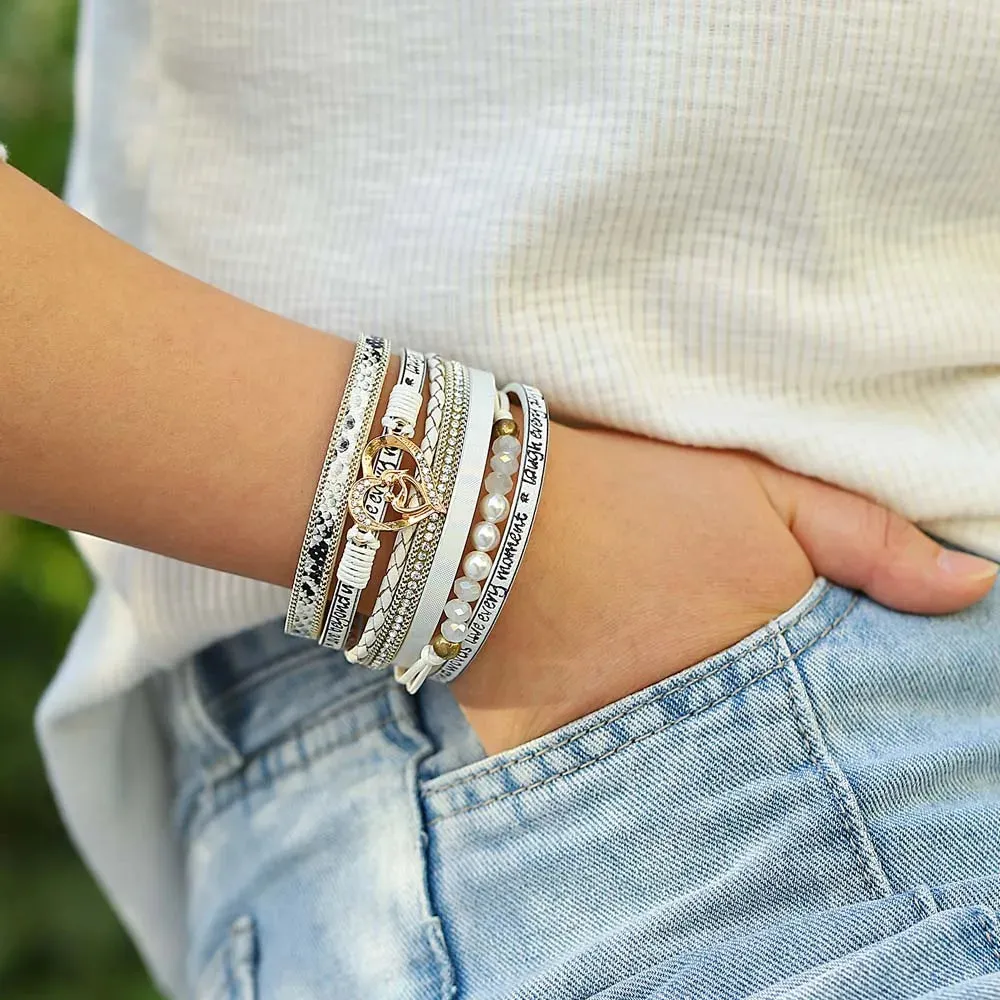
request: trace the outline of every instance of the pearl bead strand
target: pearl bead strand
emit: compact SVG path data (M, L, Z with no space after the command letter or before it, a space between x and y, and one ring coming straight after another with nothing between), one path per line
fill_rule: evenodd
M481 519L471 528L470 539L473 549L462 560L462 575L457 578L453 587L454 598L444 606L444 621L430 643L422 648L419 659L408 668L397 666L394 671L396 680L412 694L448 660L458 656L474 613L473 606L482 594L481 582L488 577L493 565L493 557L489 554L499 545L500 533L498 526L508 515L511 506L507 496L513 489L521 446L516 436L518 429L510 410L509 398L505 393L497 392L494 414L492 454L484 480L485 494L478 505Z

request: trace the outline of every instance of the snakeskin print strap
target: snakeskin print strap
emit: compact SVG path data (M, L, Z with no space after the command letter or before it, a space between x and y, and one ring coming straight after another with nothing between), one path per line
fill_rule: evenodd
M285 627L287 634L316 639L320 634L336 556L346 516L348 491L357 478L362 451L365 447L390 360L390 344L383 339L362 334L359 339L315 494L292 587Z

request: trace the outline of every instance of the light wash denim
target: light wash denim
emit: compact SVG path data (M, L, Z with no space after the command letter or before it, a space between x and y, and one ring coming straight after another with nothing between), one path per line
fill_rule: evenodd
M186 857L192 993L200 1000L511 998L867 1000L871 998L1000 998L1000 594L958 615L930 619L898 613L820 580L792 610L729 650L526 746L486 760L446 688L432 683L411 699L384 674L347 666L337 654L283 635L278 621L202 651L157 690L177 769L176 819Z

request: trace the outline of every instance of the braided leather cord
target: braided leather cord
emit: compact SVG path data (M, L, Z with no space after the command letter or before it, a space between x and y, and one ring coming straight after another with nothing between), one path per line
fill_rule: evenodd
M384 666L388 662L387 651L395 651L405 634L416 610L444 522L444 515L435 513L412 529L398 563L394 566L393 585L380 609L381 613L375 624L377 630L368 643L365 661L372 669ZM467 410L467 398L463 404L462 391L468 396L464 367L452 361L443 361L444 393L433 452L433 474L442 496L450 503L455 473L454 449L456 432L456 414Z
M390 655L384 651L384 662L409 664L419 657L423 647L433 641L434 631L450 598L474 522L491 447L496 393L495 377L488 372L464 368L467 387L463 401L464 420L460 436L445 446L445 463L455 467L450 499L435 543L428 555L430 567L418 580L420 593L416 608L405 627L403 639ZM443 430L438 447L439 453L446 434ZM451 473L446 467L445 478Z
M372 652L381 644L381 636L385 629L386 617L392 605L398 583L404 570L410 546L415 532L419 529L419 525L401 531L397 533L388 566L381 582L374 609L365 626L357 644L346 652L346 658L352 662L370 665ZM426 358L429 390L421 447L422 456L429 464L434 459L445 409L445 364L442 358L435 354L428 354Z
M366 443L391 356L390 344L381 338L362 335L359 340L333 429L308 520L291 593L285 624L285 633L312 639L319 637L334 567L334 563L345 521L348 491L356 479L362 451Z

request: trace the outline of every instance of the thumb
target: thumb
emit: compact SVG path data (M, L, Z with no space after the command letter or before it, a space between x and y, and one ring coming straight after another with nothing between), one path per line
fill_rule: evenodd
M902 517L862 496L761 463L761 479L773 505L781 514L817 572L842 585L861 590L876 601L901 611L925 615L957 611L983 598L993 586L999 567L989 560L944 548Z

